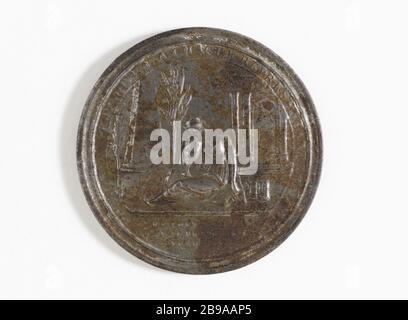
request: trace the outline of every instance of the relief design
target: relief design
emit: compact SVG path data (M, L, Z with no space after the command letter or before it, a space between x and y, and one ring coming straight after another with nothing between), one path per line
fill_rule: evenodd
M117 85L122 92L116 95L113 91L110 105L111 113L100 122L108 123L108 127L100 125L101 130L108 133L105 156L106 163L115 173L115 184L118 203L130 213L188 213L228 215L232 212L254 213L253 206L261 213L272 208L276 203L286 188L279 180L290 176L293 163L291 159L293 133L289 116L285 107L285 101L267 87L254 72L221 59L211 61L212 69L208 69L208 57L204 56L193 65L183 65L179 63L170 63L155 70L151 65L151 70L141 78L137 71L131 72ZM149 133L156 128L163 128L172 134L174 121L180 121L181 130L194 129L204 135L205 129L235 130L242 129L259 129L259 147L258 172L252 176L239 175L240 165L237 160L237 151L235 146L224 145L225 158L223 164L152 164L149 158L149 153L154 143L150 141ZM234 161L228 161L227 152L232 152ZM250 138L247 147L249 153L252 146Z

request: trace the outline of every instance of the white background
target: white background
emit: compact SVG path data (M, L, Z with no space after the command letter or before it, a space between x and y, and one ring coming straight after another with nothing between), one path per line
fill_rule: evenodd
M0 298L193 298L408 298L408 193L407 94L408 52L407 37L408 25L406 1L190 1L133 0L129 1L2 1L0 5L0 96L1 100L0 125L0 197L1 201L0 244ZM293 234L275 251L259 261L236 271L208 276L192 276L163 271L134 258L118 246L101 228L88 208L78 181L75 160L75 144L77 125L86 98L97 78L116 56L134 44L154 34L171 29L190 26L204 26L228 29L254 38L272 49L292 66L309 89L320 117L324 140L324 161L322 177L316 197L306 217Z

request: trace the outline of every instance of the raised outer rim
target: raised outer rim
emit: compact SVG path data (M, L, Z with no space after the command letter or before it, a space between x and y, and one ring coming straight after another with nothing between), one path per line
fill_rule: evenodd
M84 107L79 124L77 140L77 165L81 184L88 203L98 221L114 240L126 250L137 257L155 266L172 271L193 274L206 274L223 272L233 270L249 264L267 255L289 236L304 217L314 197L320 177L322 161L322 144L321 131L317 114L310 95L302 82L290 67L275 53L261 44L243 35L220 29L196 27L190 28L177 29L158 34L137 44L116 58L100 77L93 88ZM227 36L232 39L242 40L250 44L255 51L266 60L273 61L298 94L307 113L311 128L310 153L312 159L308 176L308 182L303 191L303 195L292 214L293 220L285 224L285 230L276 241L270 241L247 257L236 263L213 267L181 263L171 259L160 256L138 244L133 247L129 244L124 233L108 219L109 212L101 212L102 208L98 207L99 197L91 180L90 171L87 166L92 165L88 160L86 141L88 128L86 122L91 120L89 114L92 101L108 75L125 60L127 56L152 44L157 43L162 39L171 36L183 35L191 32L202 34L210 34Z

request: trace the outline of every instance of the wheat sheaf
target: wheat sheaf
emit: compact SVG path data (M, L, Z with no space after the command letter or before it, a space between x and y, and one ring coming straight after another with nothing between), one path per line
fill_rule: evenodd
M164 105L160 106L159 109L162 119L166 119L171 125L175 121L182 121L187 113L192 97L192 93L191 86L186 83L186 79L184 70L176 67L172 67L166 72L161 72L161 81L164 88L164 97L163 99Z

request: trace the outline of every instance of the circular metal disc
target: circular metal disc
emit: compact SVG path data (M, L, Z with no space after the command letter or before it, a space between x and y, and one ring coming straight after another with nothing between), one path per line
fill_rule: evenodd
M88 201L96 217L110 235L127 251L153 265L177 272L200 274L222 272L242 267L262 257L274 249L293 231L308 209L316 189L321 169L321 136L317 116L311 99L302 83L287 64L270 50L259 43L244 36L223 30L203 28L189 28L170 31L155 36L136 45L117 58L101 76L90 95L83 112L78 132L77 157L80 179ZM257 129L258 145L255 151L255 139L250 139L241 154L228 150L228 155L235 154L226 163L227 145L218 164L177 162L178 149L175 142L187 128L203 134L210 130L245 129L245 139L251 130ZM164 148L165 138L150 139L155 128L169 131L170 150ZM164 147L156 154L169 160L171 164L152 164L151 153L159 146ZM256 150L259 156L256 162L252 162ZM258 168L246 172L250 166ZM176 121L180 124L177 132Z

